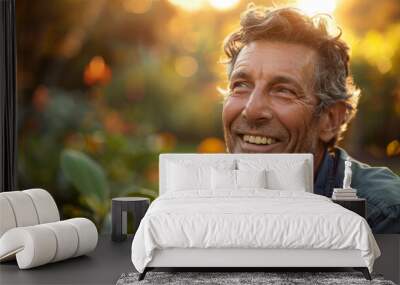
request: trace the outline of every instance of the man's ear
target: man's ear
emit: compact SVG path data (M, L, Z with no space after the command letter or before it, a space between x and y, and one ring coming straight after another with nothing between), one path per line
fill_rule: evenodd
M340 128L343 123L345 119L346 113L346 104L342 101L338 101L333 104L325 109L322 113L320 117L319 124L319 137L322 142L328 143L331 139L335 137L340 130Z

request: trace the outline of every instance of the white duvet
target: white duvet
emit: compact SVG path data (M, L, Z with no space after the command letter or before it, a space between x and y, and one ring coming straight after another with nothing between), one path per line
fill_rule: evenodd
M132 244L132 261L137 271L142 272L148 263L152 260L154 249L175 248L275 248L328 249L359 249L367 267L371 273L374 260L380 256L380 252L369 226L364 218L334 203L324 196L298 191L275 191L256 189L250 189L231 192L220 192L217 196L205 193L200 194L196 191L187 191L166 193L154 200L141 222Z

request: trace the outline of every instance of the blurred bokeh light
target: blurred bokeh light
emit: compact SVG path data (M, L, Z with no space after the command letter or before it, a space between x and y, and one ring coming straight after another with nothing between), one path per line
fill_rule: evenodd
M296 7L303 11L307 14L311 16L316 15L314 14L321 13L332 14L335 10L337 3L338 0L326 0L322 1L318 0L300 0L296 1L295 6Z

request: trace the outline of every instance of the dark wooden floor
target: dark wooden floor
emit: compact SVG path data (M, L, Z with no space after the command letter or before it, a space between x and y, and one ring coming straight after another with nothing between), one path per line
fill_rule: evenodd
M88 255L62 261L27 270L19 270L16 261L0 264L0 285L17 284L115 284L122 273L135 271L130 256L132 237L121 243L112 242L110 236L100 236L97 249Z
M15 261L0 264L0 285L17 284L115 284L122 273L135 271L130 258L132 237L123 242L118 243L112 242L110 236L100 236L98 245L95 251L91 253L87 256L83 256L27 270L19 270ZM383 274L385 278L394 282L400 284L400 235L376 235L375 237L384 256L375 261L374 272ZM346 268L330 268L321 269L299 268L295 269L275 268L270 271L347 271L352 269ZM260 269L253 269L256 271Z

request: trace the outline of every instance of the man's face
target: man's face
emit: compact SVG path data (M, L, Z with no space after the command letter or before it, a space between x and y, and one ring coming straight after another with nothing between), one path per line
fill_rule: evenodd
M254 41L244 47L239 54L233 68L229 82L231 93L224 103L222 116L224 129L225 142L230 153L299 153L310 152L316 154L318 143L318 119L313 114L318 101L313 91L315 66L317 58L314 50L301 45L281 42L259 41Z

